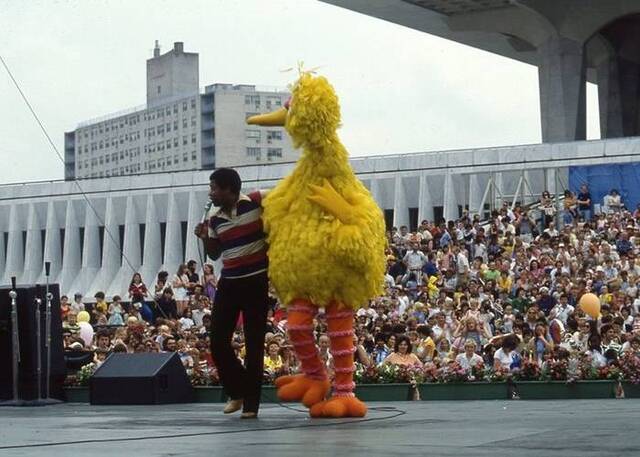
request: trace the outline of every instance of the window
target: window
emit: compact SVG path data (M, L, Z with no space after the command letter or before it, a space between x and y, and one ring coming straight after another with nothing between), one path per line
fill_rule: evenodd
M196 108L196 101L194 97L192 100L191 98L191 108L194 109Z
M166 116L170 116L171 114L171 109L168 105L165 110L165 112Z
M188 138L187 136L183 136L183 145L187 145L188 143Z
M184 118L183 120L182 127L186 129L187 127L187 118Z
M177 114L178 112L178 106L179 105L175 104L173 106L173 114Z
M197 117L193 116L191 118L191 127L195 127L196 125L196 118Z
M173 130L178 130L178 121L176 120L174 121L173 122Z
M191 139L191 143L194 144L196 143L196 134L194 134L196 133L192 134Z
M278 158L282 158L282 149L280 148L269 148L267 154L267 159Z
M183 154L183 162L187 162L188 160L188 153L186 152L184 153Z
M183 111L187 111L187 102L185 102L187 101L183 102Z
M171 130L171 123L167 123L165 127L167 132L170 132Z
M109 163L110 161L110 155L106 155L105 158L105 163Z
M245 98L245 104L254 104L257 106L261 105L260 104L260 96L258 95L246 95Z
M175 137L173 141L173 146L177 148L179 146L179 142L178 137Z
M247 147L246 150L247 156L250 157L258 157L259 159L261 152L261 148L257 147Z
M261 137L261 131L256 129L247 129L246 132L246 138L252 140L256 140L256 142L259 142Z
M178 164L179 162L179 156L177 153L175 156L174 154L173 162L174 164Z
M191 155L191 159L194 161L198 160L197 159L197 155L196 151L192 151Z
M172 140L171 142L171 140L167 140L166 143L166 149L171 149Z
M267 131L267 139L270 140L281 140L282 138L282 132L278 130L274 131Z
M161 92L161 87L159 84L157 87L157 94L160 94Z

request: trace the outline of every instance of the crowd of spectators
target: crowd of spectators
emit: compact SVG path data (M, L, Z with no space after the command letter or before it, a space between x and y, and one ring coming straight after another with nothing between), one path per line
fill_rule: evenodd
M355 312L357 372L388 367L410 367L427 371L453 367L472 379L480 366L499 374L551 370L559 360L574 371L595 370L623 365L626 356L640 356L640 210L627 211L615 190L596 213L586 184L576 195L568 191L560 206L546 191L535 208L507 204L491 213L489 220L481 224L478 215L472 217L465 211L459 220L437 223L423 220L413 232L406 226L389 229L384 293ZM86 306L78 295L69 303L64 296L62 307L67 349L92 352L98 366L110 351L133 352L177 351L195 384L205 385L217 382L210 350L209 325L217 278L210 263L199 270L197 262L190 261L172 276L162 271L150 288L137 273L133 276L126 300L116 296L107 304L103 293L97 293L93 306ZM286 335L286 312L271 294L265 349L265 382L281 374L296 372L299 367ZM317 344L331 374L332 362L325 318L321 313L315 321ZM596 319L587 316L579 307L580 296L589 291L599 296L602 314ZM76 322L82 311L88 312L95 335L82 339ZM244 356L244 345L240 322L232 341L240 359Z

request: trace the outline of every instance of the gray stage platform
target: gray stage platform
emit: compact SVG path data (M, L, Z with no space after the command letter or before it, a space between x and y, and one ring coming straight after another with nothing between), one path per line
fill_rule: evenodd
M640 435L636 430L640 417L640 400L623 400L423 402L375 403L367 421L353 420L311 420L304 414L274 405L264 405L259 420L245 421L221 414L221 405L204 404L140 407L96 407L82 404L69 404L44 408L0 408L0 457L39 456L89 457L94 456L262 456L338 456L342 455L375 456L412 455L435 456L516 456L520 457L583 456L640 456Z

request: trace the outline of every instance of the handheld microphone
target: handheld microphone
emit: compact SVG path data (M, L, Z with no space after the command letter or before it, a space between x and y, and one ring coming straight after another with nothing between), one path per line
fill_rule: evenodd
M213 206L213 203L211 199L209 197L205 203L204 208L204 212L202 222L204 222L207 220L207 216L210 210Z

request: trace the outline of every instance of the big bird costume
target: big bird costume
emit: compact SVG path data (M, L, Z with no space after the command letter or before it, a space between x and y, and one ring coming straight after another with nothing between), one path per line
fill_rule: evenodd
M336 131L340 124L340 110L337 96L326 78L303 72L292 88L292 97L279 111L251 117L246 121L250 124L267 126L284 125L296 148L302 148L302 154L293 172L279 183L264 199L263 220L269 246L269 277L288 312L288 333L301 367L302 374L281 377L276 380L279 398L285 401L300 401L309 408L311 417L363 417L367 411L366 405L354 396L354 345L353 312L370 299L381 294L385 267L385 233L382 213L367 189L355 176L348 160L348 153L340 141ZM313 320L322 306L326 313L335 373L331 398L326 399L331 386L313 337Z

